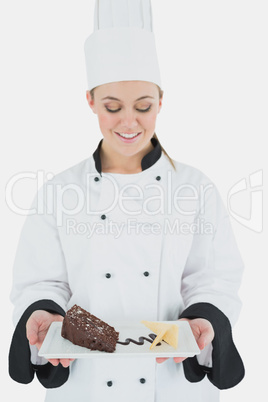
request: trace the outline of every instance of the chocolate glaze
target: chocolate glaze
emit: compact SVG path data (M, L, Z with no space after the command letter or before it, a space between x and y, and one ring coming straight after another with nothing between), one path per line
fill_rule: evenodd
M148 334L149 338L143 337L139 337L139 341L133 340L132 338L128 338L124 341L126 342L117 341L118 344L125 345L129 345L131 342L137 345L143 345L144 343L144 341L149 341L147 342L153 343L153 342L156 337L156 335L154 334ZM155 346L159 346L162 344L160 343L159 343ZM152 339L149 339L150 338Z

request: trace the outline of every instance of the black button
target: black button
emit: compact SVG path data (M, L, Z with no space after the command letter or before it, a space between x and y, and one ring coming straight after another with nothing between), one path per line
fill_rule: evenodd
M110 273L106 273L106 275L105 275L107 279L110 279L111 278L111 274Z
M144 274L145 277L148 277L150 275L148 271L145 271Z
M94 180L96 182L98 182L100 179L97 177L95 177Z
M145 378L141 378L140 381L141 384L144 384L146 382Z
M160 181L161 179L160 175L159 177L158 175L156 178L157 181Z
M112 381L108 381L107 384L108 387L110 387L114 384L113 383Z
M106 219L106 215L101 215L101 219L104 220Z

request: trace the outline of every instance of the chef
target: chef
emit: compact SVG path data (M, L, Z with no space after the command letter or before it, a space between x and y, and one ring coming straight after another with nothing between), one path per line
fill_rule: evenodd
M85 49L88 83L87 100L91 109L98 118L102 138L92 156L73 167L57 175L40 189L34 200L31 211L24 224L14 264L14 277L11 299L14 305L15 329L9 353L9 373L14 380L26 384L31 382L35 375L47 390L46 401L129 401L164 402L169 399L178 401L215 402L219 400L219 390L233 387L244 378L244 366L232 338L232 327L237 320L241 306L238 294L243 267L224 205L214 184L199 170L171 159L162 147L155 133L156 118L162 107L163 94L152 26L151 4L149 0L100 0L96 2L94 33L85 41ZM187 358L161 359L138 357L123 357L80 359L53 359L48 361L39 357L38 353L51 322L62 321L66 311L76 303L107 322L120 321L137 321L188 320L201 352L197 357Z

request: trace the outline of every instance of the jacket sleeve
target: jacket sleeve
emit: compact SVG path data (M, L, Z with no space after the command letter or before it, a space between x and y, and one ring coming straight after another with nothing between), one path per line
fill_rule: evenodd
M24 313L18 323L15 329L12 340L9 353L9 373L11 378L19 383L28 384L34 379L35 374L42 385L46 388L53 388L61 386L67 381L69 374L69 368L64 368L63 366L59 365L55 367L48 362L43 365L39 365L31 363L31 353L29 343L26 334L26 324L28 319L33 312L37 310L44 310L54 314L59 314L63 316L65 315L64 310L54 302L50 300L40 300L29 306Z
M241 303L238 294L243 271L243 264L233 234L229 217L217 190L214 186L207 194L196 217L196 221L202 221L204 228L194 235L191 248L182 277L181 290L185 308L179 318L204 318L210 321L216 334L212 344L212 368L199 365L196 357L185 360L184 365L185 376L189 381L194 382L200 381L206 375L213 384L220 389L226 389L234 386L244 378L244 365L232 340L232 327L238 319L241 307Z
M71 295L69 286L66 266L59 235L54 210L48 208L45 202L45 188L43 187L37 194L23 226L15 258L13 273L13 284L10 298L14 306L13 318L15 329L11 345L9 359L9 371L12 378L19 382L26 383L32 381L35 372L43 384L50 386L54 382L56 386L66 378L66 373L62 374L61 368L56 369L49 363L37 369L30 361L31 355L26 333L25 325L32 312L38 309L46 310L53 313L64 315ZM50 381L54 376L54 381Z
M70 291L64 254L62 249L57 222L57 218L54 205L48 206L45 201L46 197L46 187L44 186L38 192L23 226L16 253L13 270L13 281L11 295L11 301L14 306L13 319L15 326L27 308L33 303L41 299L47 299L52 300L66 310L66 306L70 297Z
M242 360L233 341L231 325L227 317L218 309L214 306L208 303L198 303L189 307L181 314L180 318L186 318L190 319L199 318L204 318L211 322L215 333L215 336L212 342L213 349L212 354L212 367L210 368L199 364L196 357L186 359L183 363L184 367L185 377L191 382L197 382L203 379L206 375L213 385L220 389L225 389L230 388L238 384L243 379L245 372Z

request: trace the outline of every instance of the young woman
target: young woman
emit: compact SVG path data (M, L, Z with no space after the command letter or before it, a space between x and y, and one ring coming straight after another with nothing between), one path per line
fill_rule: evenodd
M75 166L57 175L38 192L32 207L37 213L28 216L24 226L17 253L14 271L14 283L11 297L15 307L14 318L16 325L10 351L10 375L17 381L25 383L32 381L35 373L42 384L48 389L46 401L73 401L75 397L81 401L152 401L163 402L170 398L185 401L218 401L220 390L236 385L244 376L243 364L232 339L231 327L237 319L240 309L240 301L237 294L243 269L225 208L213 183L197 169L172 160L163 149L155 133L156 120L162 106L163 92L155 80L119 80L106 78L102 84L88 87L87 98L90 107L97 116L103 138L92 156ZM137 357L128 358L56 359L45 361L36 355L52 321L62 321L66 310L76 303L105 321L176 320L188 320L201 352L199 356L191 358L157 359Z

